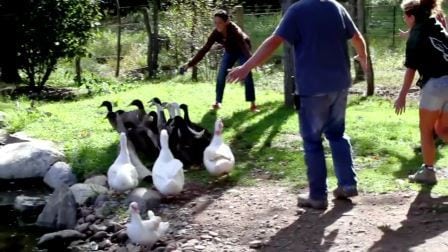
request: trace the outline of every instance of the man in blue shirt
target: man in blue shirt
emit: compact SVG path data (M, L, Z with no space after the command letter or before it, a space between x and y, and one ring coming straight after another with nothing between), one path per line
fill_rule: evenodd
M252 68L262 64L285 40L295 48L295 71L296 89L300 97L299 124L303 142L310 190L309 195L299 195L298 205L304 207L310 207L318 209L324 209L328 206L326 181L327 171L322 141L322 133L327 138L330 144L336 176L338 180L338 187L332 192L336 198L349 198L357 195L357 184L352 157L351 145L349 139L345 134L345 115L347 102L348 90L351 84L350 63L347 45L347 39L351 41L358 55L356 56L365 72L367 68L367 56L364 38L354 24L351 18L343 6L333 0L301 0L291 6L285 14L274 34L267 38L254 54L245 64L232 70L229 74L229 81L243 80Z

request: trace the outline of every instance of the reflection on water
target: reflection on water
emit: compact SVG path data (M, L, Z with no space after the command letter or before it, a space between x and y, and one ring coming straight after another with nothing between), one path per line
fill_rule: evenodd
M42 181L42 179L29 179L25 180L18 180L12 181L0 180L0 252L6 251L11 252L27 252L38 251L35 247L37 240L46 231L36 227L33 225L37 218L37 214L32 215L28 214L24 216L20 213L14 210L14 202L16 197L20 195L31 196L42 196L50 194L51 190Z

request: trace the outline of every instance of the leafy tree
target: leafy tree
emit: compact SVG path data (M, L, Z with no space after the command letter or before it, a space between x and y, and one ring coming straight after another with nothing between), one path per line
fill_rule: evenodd
M99 10L96 1L88 0L28 0L24 5L21 14L18 18L19 22L18 33L19 48L18 48L20 68L26 73L29 85L32 90L40 92L43 88L53 70L55 69L58 59L65 58L71 58L82 55L86 53L86 44L93 35L96 27L99 23Z

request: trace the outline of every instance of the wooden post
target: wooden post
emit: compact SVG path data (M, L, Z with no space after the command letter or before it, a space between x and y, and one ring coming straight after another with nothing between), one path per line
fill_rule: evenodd
M80 56L76 56L75 59L75 69L76 73L75 80L77 85L80 86L82 81L82 73L81 62L81 58Z
M235 20L239 27L243 30L244 30L244 9L242 5L238 5L234 7Z
M369 42L367 34L366 20L365 9L365 0L357 0L357 5L358 25L359 29L360 27L361 32L364 36L366 43L368 58L368 62L369 70L366 74L367 84L367 90L366 94L367 96L371 96L373 95L375 91L374 80L374 72L371 59Z
M119 0L116 0L117 10L118 25L117 38L117 59L115 77L119 77L120 67L121 49L121 19L120 8L120 4Z
M284 44L284 59L283 57L284 65L284 101L286 106L293 108L294 106L295 79L295 73L294 52L294 48L286 42ZM282 14L285 14L288 7L299 0L282 0Z
M144 19L145 28L146 28L148 42L147 43L147 57L146 61L148 74L149 77L149 72L151 71L149 65L150 67L151 61L151 53L152 39L151 32L152 34L150 20L149 7L145 8L142 8L142 12Z

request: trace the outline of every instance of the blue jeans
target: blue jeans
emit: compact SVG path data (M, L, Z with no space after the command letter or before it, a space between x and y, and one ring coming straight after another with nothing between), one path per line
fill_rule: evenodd
M216 102L221 103L223 99L223 96L226 82L226 78L229 69L233 67L237 60L239 60L240 65L244 64L249 58L242 53L230 53L226 51L223 56L221 62L217 78L216 93ZM246 100L251 102L255 101L255 92L253 79L251 73L249 73L244 82L245 86L245 94Z
M307 174L309 182L310 194L310 199L321 200L327 198L327 186L326 182L327 176L327 170L322 142L322 135L324 134L330 144L336 176L338 180L338 186L345 188L352 188L357 184L352 157L352 151L350 142L348 137L344 135L345 127L345 118L347 102L348 90L343 91L315 96L301 96L300 100L301 106L299 111L300 131L303 141L305 156L305 161L307 168Z

